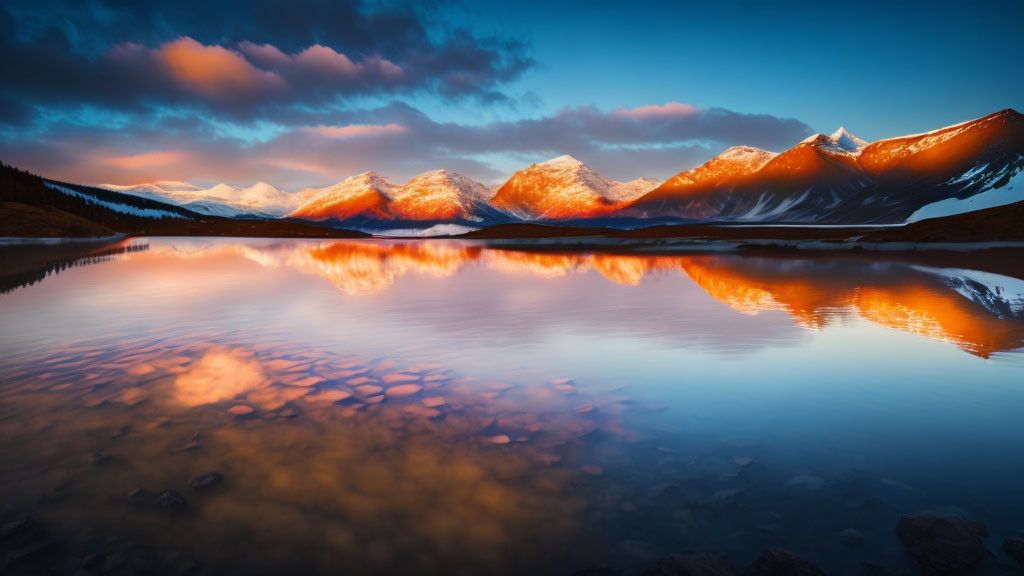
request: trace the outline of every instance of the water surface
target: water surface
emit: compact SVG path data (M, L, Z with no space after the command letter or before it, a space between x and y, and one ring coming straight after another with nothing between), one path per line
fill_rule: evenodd
M62 562L73 564L93 551L155 571L201 570L211 573L566 573L603 563L634 573L669 551L717 550L744 566L766 546L785 546L834 571L866 561L898 570L908 565L893 531L898 514L929 509L954 512L987 523L997 542L1024 526L1022 408L1024 404L1024 294L1019 251L917 255L759 251L673 255L505 250L459 241L306 241L198 239L135 239L104 247L7 248L0 297L0 520L31 516L48 531ZM168 488L183 494L188 505L177 513L152 508L151 503ZM207 490L189 489L190 479L215 470L225 481ZM851 547L839 534L851 528L863 534L863 544Z

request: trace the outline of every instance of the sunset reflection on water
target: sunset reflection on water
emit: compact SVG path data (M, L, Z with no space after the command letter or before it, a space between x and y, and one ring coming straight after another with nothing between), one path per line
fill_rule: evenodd
M890 534L889 518L850 504L880 498L890 510L951 504L967 507L1012 489L1004 463L983 459L957 473L944 468L971 445L990 441L1015 423L1024 317L1013 264L1002 257L977 258L979 270L931 258L787 253L658 255L512 250L459 241L321 241L149 239L106 248L86 266L69 250L9 259L4 270L9 292L0 297L2 382L0 388L3 518L31 514L76 554L110 538L131 539L165 568L194 560L216 571L275 572L286 567L310 573L557 572L606 563L635 570L659 554L686 549L717 549L746 562L766 545L781 541L829 567L849 561L829 538L847 526ZM169 516L150 508L150 501L169 488L187 497L186 512ZM191 491L188 480L214 470L226 479L211 491ZM1013 507L986 519L994 529L1023 513ZM969 477L986 477L985 494L974 492ZM931 441L954 432L969 443ZM828 513L809 519L807 502ZM937 470L944 470L945 485L933 485ZM770 523L773 537L752 528ZM901 440L879 445L878 435Z

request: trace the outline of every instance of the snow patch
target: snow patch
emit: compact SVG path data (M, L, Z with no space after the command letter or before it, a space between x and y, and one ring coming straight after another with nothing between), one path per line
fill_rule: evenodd
M935 268L923 266L913 266L915 270L941 276L945 283L966 298L983 306L1000 317L1024 315L1024 280L993 273L974 270L949 268Z
M185 218L182 215L158 209L142 208L102 200L94 196L75 191L71 189L49 182L45 182L46 186L59 191L67 195L84 199L88 203L98 205L119 213L131 215L144 218L154 218L159 219L166 218Z
M1007 184L1000 188L991 188L965 199L951 198L929 204L917 210L908 218L907 223L914 222L926 219L955 215L1009 204L1024 200L1024 169L1022 169L1012 176ZM959 178L964 178L969 172Z
M480 229L472 227L454 224L438 224L425 229L392 229L376 232L377 236L406 237L426 237L449 236L462 234L474 231Z

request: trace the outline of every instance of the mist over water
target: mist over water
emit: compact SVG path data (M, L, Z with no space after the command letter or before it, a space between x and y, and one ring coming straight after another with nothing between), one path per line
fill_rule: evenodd
M899 572L910 564L893 532L899 514L932 509L986 522L995 542L1024 528L1019 486L1024 474L1019 416L1024 400L1024 295L1019 252L884 254L777 252L653 255L582 251L516 251L457 241L307 241L137 238L113 246L6 249L0 302L0 521L32 516L46 530L56 556L72 564L98 551L145 571L219 573L568 573L602 563L634 573L670 552L716 550L745 566L766 546L783 546L834 572L859 567L864 560ZM212 471L224 477L211 487L192 488L189 481ZM168 489L184 497L184 506L153 506ZM857 546L842 536L851 529L863 536Z

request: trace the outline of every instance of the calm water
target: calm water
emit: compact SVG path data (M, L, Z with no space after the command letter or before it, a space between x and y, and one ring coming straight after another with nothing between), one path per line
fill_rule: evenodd
M785 546L829 570L842 571L868 561L898 571L910 566L893 531L899 514L931 509L953 512L987 523L996 557L1000 541L1024 528L1024 433L1024 308L1021 252L916 256L802 253L647 255L511 251L465 242L137 239L102 248L6 249L0 311L0 521L32 516L55 543L46 554L70 568L95 551L107 565L128 564L140 571L228 573L566 573L603 563L634 573L669 551L716 550L745 566L767 545ZM169 488L188 499L183 511L153 509L150 503ZM189 488L190 479L215 470L224 481L203 491ZM855 547L839 535L850 528L864 535Z

